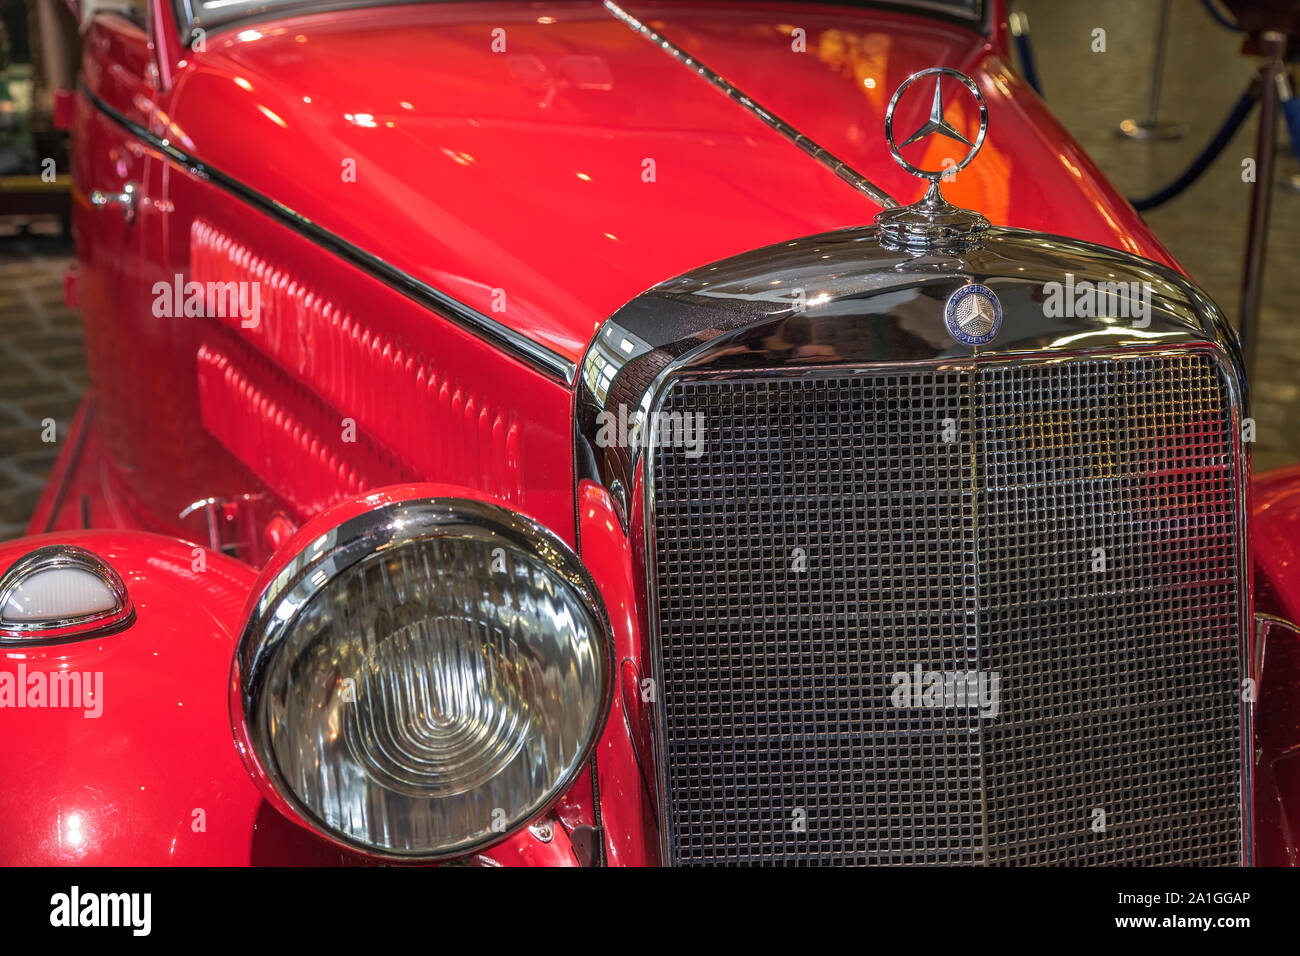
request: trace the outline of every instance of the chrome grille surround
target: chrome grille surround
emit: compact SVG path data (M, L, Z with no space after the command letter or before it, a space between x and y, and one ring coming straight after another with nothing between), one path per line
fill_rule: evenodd
M757 378L791 380L927 374L929 368L965 375L1025 375L1029 369L1059 366L1106 368L1135 360L1185 361L1194 353L1209 360L1221 377L1219 421L1232 453L1232 536L1238 562L1231 587L1238 625L1238 674L1250 640L1244 513L1248 456L1239 440L1245 397L1236 342L1215 306L1183 277L1155 264L1083 242L996 228L985 248L950 260L923 259L880 250L871 229L854 229L803 239L736 257L662 284L629 303L606 324L585 359L578 386L576 476L596 480L609 491L631 547L634 578L646 585L637 614L646 660L664 694L675 693L663 670L655 530L663 495L656 499L654 445L643 451L596 447L592 417L621 404L644 411L659 408L674 388L696 381ZM1005 773L1002 810L982 804L976 814L970 794L952 787L949 777L970 780L976 750L953 747L907 768L918 781L944 767L951 802L934 801L862 769L864 760L822 759L807 766L773 764L764 779L777 789L799 775L806 792L840 775L855 794L895 788L888 803L896 823L910 813L918 824L880 826L872 853L865 816L839 829L840 852L784 851L770 834L711 840L718 859L733 862L1132 862L1143 858L1131 845L1099 850L1058 838L999 839L997 829L1031 829L1035 818L1018 810L1015 774ZM1235 797L1209 799L1184 836L1164 838L1165 862L1251 861L1250 759L1252 708L1238 709L1240 741ZM1106 326L1094 320L1045 318L1041 285L1070 273L1084 279L1141 279L1154 285L1152 321L1146 329ZM977 350L954 343L942 329L942 302L956 288L971 281L991 286L1003 302L1007 321L997 341ZM657 781L664 862L694 862L677 833L682 797L673 791L671 704L656 710L654 755L641 755L647 779ZM806 311L790 309L791 289L819 292ZM970 660L970 640L943 645L951 660ZM768 676L795 672L804 658L788 654ZM731 805L762 798L739 789L733 766ZM1226 812L1238 837L1228 856L1222 840ZM1208 852L1202 829L1217 820L1218 841ZM952 746L962 724L950 714L944 739ZM917 526L923 516L903 509L892 520ZM981 593L963 579L964 609ZM1005 644L1004 655L1032 655L1034 649ZM852 681L852 674L831 671L823 681ZM1015 395L985 411L1014 410ZM971 541L964 518L955 520L965 546ZM1122 812L1116 827L1145 825ZM978 830L992 832L994 840L962 838ZM917 614L917 602L903 598L900 605ZM997 776L980 767L985 786ZM686 822L699 831L706 823L693 817ZM980 557L997 557L986 542Z

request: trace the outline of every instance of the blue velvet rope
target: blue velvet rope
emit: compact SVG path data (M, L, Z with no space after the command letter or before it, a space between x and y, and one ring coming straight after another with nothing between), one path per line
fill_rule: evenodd
M1208 14L1221 26L1235 32L1242 32L1242 28L1221 12L1212 0L1200 0L1201 4Z
M1259 97L1253 83L1240 97L1230 113L1213 137L1182 174L1167 186L1147 196L1129 200L1136 209L1142 211L1159 206L1178 195L1198 179L1220 154L1239 129L1253 108Z
M1029 34L1026 32L1014 37L1021 64L1021 71L1025 79L1032 89L1041 97L1045 99Z

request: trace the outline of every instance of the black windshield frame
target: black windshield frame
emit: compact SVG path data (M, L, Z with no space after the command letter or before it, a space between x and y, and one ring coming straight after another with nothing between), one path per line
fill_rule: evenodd
M223 31L271 19L377 7L464 1L460 0L286 0L282 2L264 0L256 6L243 9L230 15L209 17L205 20L197 15L198 0L170 0L182 47L192 47L198 29L206 32ZM985 36L991 35L990 19L992 4L986 0L855 0L788 0L793 5L843 6L858 9L883 9L916 14L965 27Z

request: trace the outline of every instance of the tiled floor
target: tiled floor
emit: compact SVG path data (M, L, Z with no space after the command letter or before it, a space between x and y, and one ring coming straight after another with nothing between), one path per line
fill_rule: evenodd
M1193 0L1175 1L1161 115L1187 123L1188 137L1176 142L1137 143L1114 136L1119 120L1143 113L1156 15L1155 0L1091 0L1088 4L1025 0L1018 5L1030 14L1035 47L1049 105L1124 192L1145 195L1174 177L1212 134L1254 71L1252 62L1238 56L1239 38L1214 25ZM86 381L76 314L62 304L62 274L71 250L51 240L0 238L0 493L0 540L20 534L61 445L42 441L42 420L53 417L60 441L65 435ZM1300 460L1300 326L1293 314L1300 299L1300 194L1281 187L1276 192L1253 412L1258 424L1257 471ZM1253 152L1256 118L1252 118L1202 179L1180 198L1148 214L1148 221L1188 270L1236 322L1249 186L1241 181L1241 162ZM1092 53L1093 30L1106 30L1106 53ZM1280 176L1298 171L1289 153L1279 156Z
M0 383L0 541L21 534L65 438L87 382L78 315L63 304L63 273L71 257L67 244L46 238L1 238L0 243ZM54 420L52 433L47 420Z

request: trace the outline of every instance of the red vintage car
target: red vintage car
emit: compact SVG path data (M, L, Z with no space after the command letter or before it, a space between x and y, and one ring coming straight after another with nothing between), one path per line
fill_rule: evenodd
M1003 3L980 0L879 4L641 0L390 4L260 0L148 0L138 17L102 12L89 21L74 112L76 275L93 386L25 539L0 545L0 766L24 768L0 786L0 862L12 864L273 864L449 861L546 865L762 863L1294 864L1300 843L1300 570L1300 471L1250 477L1247 391L1235 333L1009 64Z

